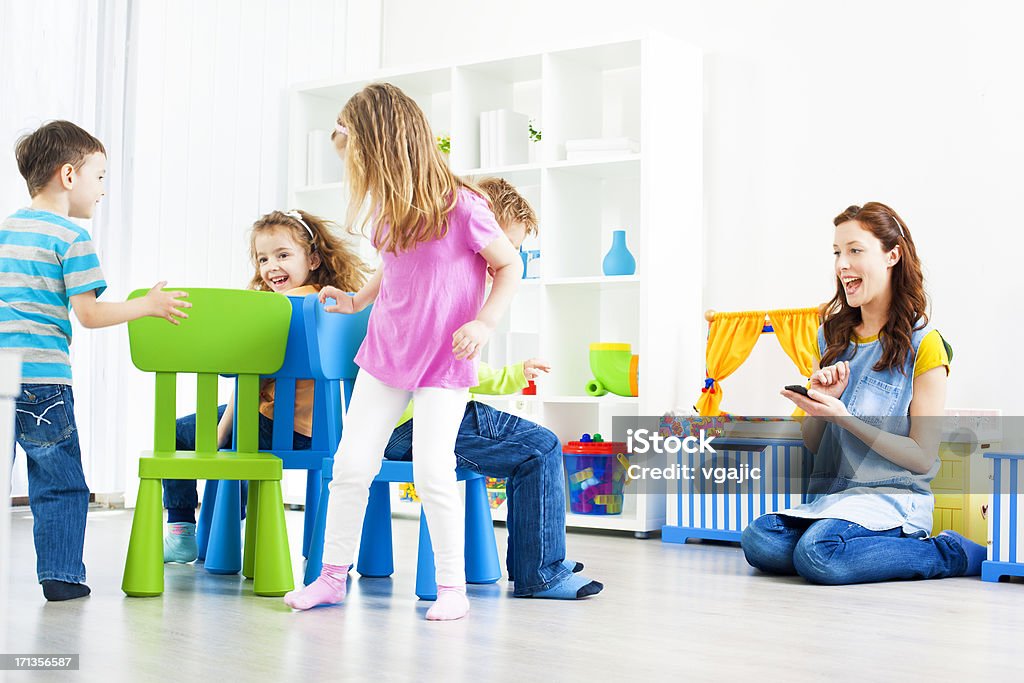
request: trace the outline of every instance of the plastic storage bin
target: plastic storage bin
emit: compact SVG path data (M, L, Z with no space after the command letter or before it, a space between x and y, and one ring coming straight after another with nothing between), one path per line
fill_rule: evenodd
M570 511L575 514L596 515L614 515L622 512L624 486L627 482L626 474L629 464L625 442L608 442L591 439L585 434L583 439L565 444L563 449L569 492Z

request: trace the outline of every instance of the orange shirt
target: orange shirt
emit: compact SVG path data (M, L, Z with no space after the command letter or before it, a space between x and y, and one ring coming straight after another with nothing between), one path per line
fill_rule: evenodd
M312 430L312 410L314 398L314 382L310 380L297 380L295 390L294 421L294 431L307 436L311 436ZM272 378L261 381L260 396L260 413L269 418L274 418L275 382ZM283 293L290 296L303 296L318 292L319 288L313 285L303 285Z

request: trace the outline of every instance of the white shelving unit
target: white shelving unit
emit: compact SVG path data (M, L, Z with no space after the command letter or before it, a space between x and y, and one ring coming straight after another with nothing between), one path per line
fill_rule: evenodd
M611 435L614 416L660 415L677 403L677 386L696 386L703 377L703 339L701 334L702 238L702 65L699 51L659 35L413 71L388 71L338 82L305 84L291 90L289 202L334 220L344 216L344 191L339 183L306 184L306 135L313 129L330 129L347 98L372 81L391 81L416 100L427 115L436 134L451 136L450 165L456 173L474 178L497 175L513 183L538 211L541 236L528 240L523 249L541 249L541 278L523 281L514 302L486 351L485 359L496 366L538 356L551 361L554 371L538 382L539 396L488 397L488 403L545 424L564 441L578 439L583 432ZM482 169L480 165L479 114L500 107L527 114L544 138L530 145L529 163ZM640 356L640 396L590 397L583 390L590 377L588 344L595 342L628 342ZM642 535L661 528L665 520L664 495L628 496L621 516L566 515L568 526L623 530ZM570 139L627 137L640 142L640 152L584 161L566 161L565 143ZM624 229L637 266L634 276L603 276L602 262L614 229ZM372 250L364 243L360 252L371 258ZM496 520L504 517L504 505L495 511Z

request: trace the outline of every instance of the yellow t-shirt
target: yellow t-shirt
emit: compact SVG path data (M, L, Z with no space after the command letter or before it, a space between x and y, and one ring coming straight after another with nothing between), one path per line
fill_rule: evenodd
M916 377L936 367L944 366L948 376L950 363L946 349L938 330L931 330L920 343L915 363L913 376ZM878 334L867 338L855 337L856 343L865 344L878 340ZM815 360L820 364L821 357L816 344L813 350Z
M312 433L312 412L314 397L314 380L297 380L295 388L294 421L294 431L310 437ZM272 378L261 381L260 396L260 413L269 418L274 419L275 382ZM319 288L314 285L305 285L288 290L284 294L291 296L303 296L318 292Z

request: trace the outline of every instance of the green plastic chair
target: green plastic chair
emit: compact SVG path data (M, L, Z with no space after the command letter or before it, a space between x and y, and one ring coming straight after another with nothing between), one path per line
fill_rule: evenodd
M255 595L280 596L294 588L282 497L282 461L270 453L258 451L259 376L273 374L283 365L292 307L285 295L266 292L196 288L186 290L193 307L178 327L148 316L128 324L132 361L140 370L156 373L154 451L143 453L139 463L140 484L121 589L131 597L157 596L163 593L162 504L161 479L250 480L246 525L242 573L253 580ZM175 451L176 375L182 373L197 373L196 451ZM216 442L218 374L237 375L237 451L218 451ZM135 290L129 298L141 297L148 290Z

